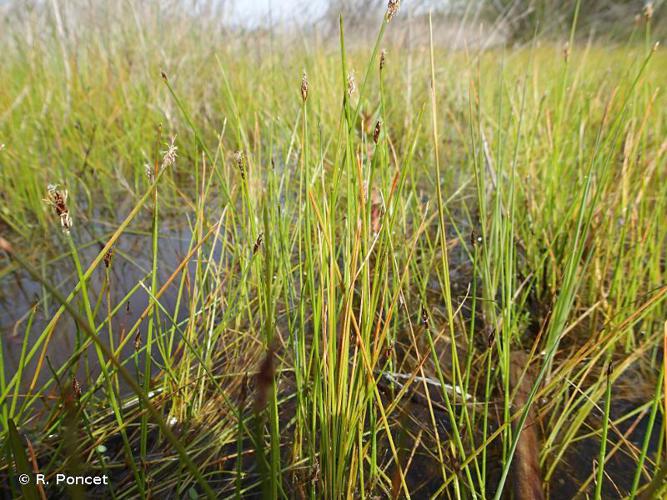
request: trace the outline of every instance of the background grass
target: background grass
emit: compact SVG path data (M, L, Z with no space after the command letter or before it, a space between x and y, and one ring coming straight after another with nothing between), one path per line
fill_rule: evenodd
M343 18L337 47L308 35L232 37L202 17L130 4L125 12L109 7L80 11L76 24L65 9L22 10L0 39L3 56L0 95L0 226L4 243L2 293L12 320L3 323L0 382L3 471L13 495L44 495L39 488L19 486L15 475L27 467L52 477L59 472L109 473L111 486L102 494L117 498L163 494L175 496L357 497L394 496L499 497L510 492L512 461L531 406L538 416L539 460L546 492L554 497L579 493L600 497L628 496L646 488L658 496L664 477L664 378L666 189L665 53L654 45L646 22L624 45L576 42L534 41L526 47L454 50L427 42L406 47L393 32L402 21L400 14L379 27L377 42L346 47ZM513 404L512 362L516 351L528 352L528 405ZM43 202L49 182L67 191L73 229L65 235L53 208ZM174 136L177 157L173 164L166 153ZM36 295L20 301L26 287Z

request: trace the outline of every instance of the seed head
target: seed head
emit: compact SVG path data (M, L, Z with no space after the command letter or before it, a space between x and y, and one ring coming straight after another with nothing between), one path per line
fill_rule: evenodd
M649 1L644 4L643 10L643 14L646 20L650 20L653 17L654 11L653 1Z
M308 81L306 72L304 70L301 83L301 87L300 87L302 99L304 102L307 100L308 94Z
M613 371L613 363L611 362L609 362L607 366L607 368L606 373L607 377L610 377Z
M72 391L75 397L78 399L81 397L82 393L82 389L80 384L76 377L73 377L72 384Z
M379 119L376 123L373 135L373 140L376 145L377 145L381 131L382 122Z
M163 153L163 157L161 167L163 169L169 168L175 164L177 153L177 146L175 146L175 136L172 136L170 142L166 144L167 148Z
M261 247L263 239L263 233L259 233L259 234L254 244L253 249L253 255L256 254L260 247Z
M428 328L429 324L429 318L428 313L423 304L421 307L421 321L424 328Z
M240 172L241 178L245 180L246 176L245 167L244 162L245 164L245 156L243 152L244 151L239 150L234 153L233 157L236 164Z
M477 232L473 229L470 234L470 242L472 247L475 248L475 247L483 242L483 239L481 235L477 234Z
M394 16L398 11L400 7L400 0L389 0L388 3L386 15L386 22L390 22Z
M60 219L62 229L65 234L69 234L70 229L72 226L72 219L69 213L69 210L67 206L68 192L67 190L58 190L58 185L54 184L49 184L47 187L47 197L44 201L53 208L55 213Z
M352 72L348 74L347 79L347 90L348 96L350 96L356 92L356 84L354 74L353 72Z
M380 57L379 67L380 71L382 71L385 65L386 61L386 49L382 49Z
M106 268L109 268L111 264L113 256L114 251L112 246L106 253L104 257L104 263Z

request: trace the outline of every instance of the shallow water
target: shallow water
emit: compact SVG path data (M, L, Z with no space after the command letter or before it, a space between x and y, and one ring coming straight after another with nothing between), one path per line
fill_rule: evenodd
M126 301L125 296L141 281L150 288L150 271L152 263L152 240L150 232L125 232L115 244L111 265L107 272L104 263L100 264L87 283L92 308L101 299L100 307L96 319L97 325L107 318L107 299L112 309L121 303L121 308L111 321L111 332L116 346L140 317L148 304L148 293L139 286ZM60 306L51 297L47 297L41 284L23 271L15 271L0 281L0 332L5 363L5 376L7 381L18 369L31 311L36 310L30 329L27 333L27 348L31 348ZM188 253L191 234L189 228L173 226L162 232L159 239L158 284L163 283ZM77 327L66 310L56 324L45 352L52 366L58 368L70 358L77 348ZM67 297L78 281L71 258L66 255L43 264L43 271L49 282L55 285L62 294ZM80 260L85 270L99 252L111 233L98 228L99 242L79 249ZM160 298L161 305L168 311L175 311L178 279ZM37 366L38 353L24 369L23 384L26 390ZM99 370L97 356L92 345L86 352L91 373L97 374ZM47 366L43 365L37 381L43 383L52 376ZM129 341L121 355L121 360L134 353L134 341ZM108 345L109 329L106 324L98 334ZM91 235L80 235L75 232L73 238L91 240ZM139 332L145 331L147 320L143 320L139 327ZM79 367L78 377L83 380L83 367Z
M6 381L17 371L30 311L36 307L36 313L27 336L27 348L31 347L58 307L51 298L46 298L42 286L23 272L17 271L0 280L0 328ZM110 302L112 306L123 303L120 311L110 322L115 345L138 319L148 304L148 296L144 289L138 288L127 301L122 298L141 280L150 287L149 275L152 256L150 231L145 230L123 233L115 246L112 264L109 270ZM574 443L565 454L548 486L550 498L572 498L583 482L593 473L599 450L599 441L593 437ZM192 234L186 224L173 223L165 226L160 235L159 248L158 283L164 283L188 252ZM630 491L636 465L636 459L621 449L610 460L605 469L606 476L603 488L606 498L622 497ZM71 357L76 348L76 325L66 312L58 322L45 352L52 366L58 368ZM421 447L416 454L407 478L410 488L420 495L437 491L441 483L440 468ZM66 296L78 282L68 255L43 264L44 274ZM84 269L94 259L109 236L109 227L94 226L93 234L73 233L75 241L100 241L80 248L80 256ZM460 264L452 273L452 287L456 302L464 301L468 292L469 272L465 265L465 255L460 247L451 251L452 261ZM107 284L106 267L101 263L88 281L89 293L94 306ZM641 447L649 418L646 412L627 437L636 447ZM617 419L643 402L614 398L611 415ZM176 304L177 280L159 300L166 311L174 311ZM27 393L37 365L38 354L25 369L20 393ZM413 397L409 404L412 415L422 415L424 422L429 420L426 409ZM650 457L657 450L661 420L658 416L650 442ZM99 370L96 353L91 346L85 354L92 373L97 374ZM500 469L500 463L490 469L488 480L489 492L493 493ZM37 388L53 376L45 363L37 378ZM417 420L405 419L401 424L410 435L419 430ZM437 412L443 435L451 432L445 412ZM134 342L129 341L121 356L122 360L134 354ZM440 291L437 279L432 279L426 288L436 296ZM104 318L107 305L104 291L97 322ZM619 437L610 432L609 451ZM100 331L101 339L108 339L109 331L106 326ZM85 381L84 367L79 365L77 377ZM630 422L618 426L624 434L630 426ZM439 392L434 391L430 398L437 403ZM499 457L491 448L488 458ZM145 319L138 331L145 332ZM213 253L220 258L220 248ZM592 481L587 492L592 494ZM144 220L143 227L148 228L149 224ZM65 249L62 240L58 248Z

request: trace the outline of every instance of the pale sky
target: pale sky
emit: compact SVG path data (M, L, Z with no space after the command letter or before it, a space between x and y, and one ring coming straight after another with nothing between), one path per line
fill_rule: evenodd
M309 21L321 16L326 11L328 0L233 0L227 2L225 7L233 23L248 26L269 25L271 20L275 23L290 21Z

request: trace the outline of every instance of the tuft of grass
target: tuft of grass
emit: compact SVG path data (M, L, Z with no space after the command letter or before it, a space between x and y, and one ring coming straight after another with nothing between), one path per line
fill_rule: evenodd
M0 346L0 437L5 445L0 471L18 495L17 473L81 471L110 475L109 488L95 492L118 498L164 495L187 497L341 498L504 497L527 415L535 415L541 480L546 496L636 496L664 490L664 361L666 184L667 160L664 50L654 45L648 27L642 40L616 46L578 41L574 22L567 45L540 39L526 47L454 50L433 41L441 18L428 16L429 36L406 47L399 42L403 13L390 1L371 44L356 44L341 15L336 45L300 36L251 37L220 32L202 16L128 2L132 17L106 5L97 13L81 10L92 21L63 31L53 10L36 10L0 38L6 86L0 89L0 224L0 305L8 316ZM518 350L536 376L524 403L518 406L509 375ZM585 463L574 472L569 464L579 456ZM49 484L48 495L69 493ZM42 493L24 487L23 496Z

